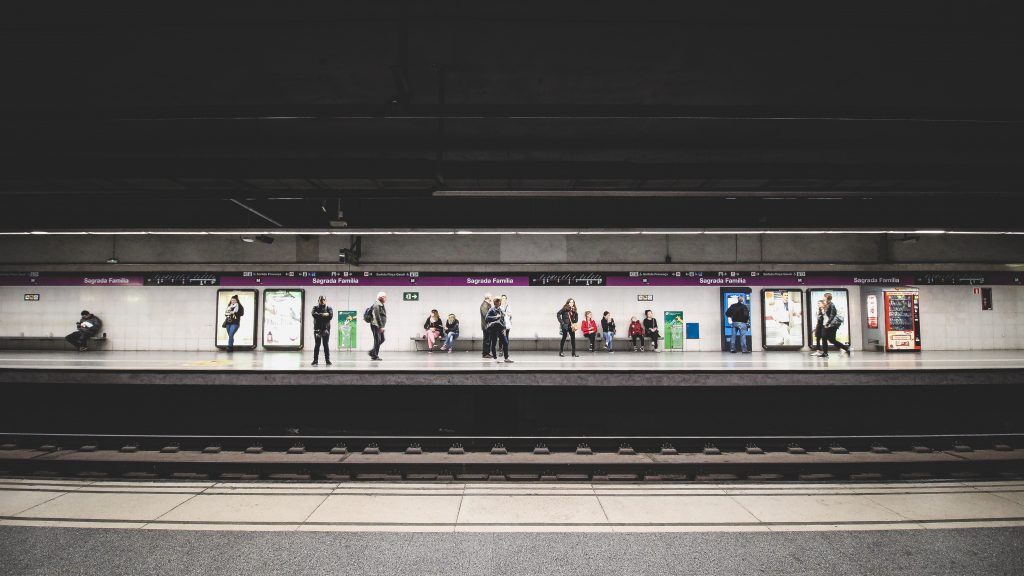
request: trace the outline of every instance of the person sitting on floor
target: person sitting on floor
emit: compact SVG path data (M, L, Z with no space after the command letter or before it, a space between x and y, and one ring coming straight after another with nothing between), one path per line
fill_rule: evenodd
M81 352L88 351L88 340L100 333L102 326L102 322L99 317L95 316L87 310L82 310L80 319L76 324L76 331L69 334L64 339L77 348Z

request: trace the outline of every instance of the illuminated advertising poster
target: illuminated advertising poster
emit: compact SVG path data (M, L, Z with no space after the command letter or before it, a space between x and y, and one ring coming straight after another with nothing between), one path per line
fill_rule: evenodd
M832 302L836 309L838 315L842 317L842 322L836 331L836 341L845 345L849 345L851 340L850 335L850 325L849 298L847 289L809 289L807 293L808 297L808 315L807 322L809 330L809 340L812 347L817 341L815 333L817 321L819 301L825 301L825 293L832 294Z
M684 313L681 311L664 311L664 349L669 350L684 350L685 330Z
M216 332L216 347L222 349L226 349L228 342L228 333L225 324L225 315L232 297L237 297L244 313L238 318L239 326L234 337L234 348L239 349L254 349L256 345L258 308L257 310L258 291L249 289L222 289L217 291Z
M762 335L762 345L765 350L792 350L799 349L804 346L803 313L803 292L795 289L765 289L761 291Z
M338 342L337 346L339 350L355 350L357 342L357 330L359 313L353 310L337 311L337 325Z
M868 328L875 329L879 328L878 319L878 300L876 295L872 294L867 296L867 320Z
M303 345L304 307L304 289L268 289L263 292L262 345L266 349L293 350L301 349Z
M729 307L736 302L743 302L752 316L751 299L751 288L723 288L720 288L720 299L722 319L722 350L728 352L733 334L732 322L725 314ZM752 336L749 328L745 336L747 350L752 350ZM737 350L742 348L741 343L737 342Z

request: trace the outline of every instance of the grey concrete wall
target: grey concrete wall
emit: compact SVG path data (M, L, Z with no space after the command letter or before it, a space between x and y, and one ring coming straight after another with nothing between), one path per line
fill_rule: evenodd
M845 265L849 267L953 264L1002 265L1024 263L1024 235L920 235L916 241L906 242L902 235L818 234L608 235L364 235L362 264L369 268L389 267L428 269L482 268L493 269L496 265L582 268L595 264L611 271L616 264L629 269L667 267L673 269L737 266L741 268L797 265L807 270ZM115 254L122 268L134 266L193 265L217 269L256 264L279 265L337 266L338 249L349 245L349 236L274 236L274 244L243 243L238 236L203 235L159 236L28 236L0 236L0 267L10 270L36 266L103 269L106 260Z

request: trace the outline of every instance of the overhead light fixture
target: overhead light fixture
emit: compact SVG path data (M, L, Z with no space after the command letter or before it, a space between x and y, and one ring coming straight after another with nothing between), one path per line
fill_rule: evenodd
M242 236L241 239L242 241L247 243L251 243L255 242L255 237L253 236Z

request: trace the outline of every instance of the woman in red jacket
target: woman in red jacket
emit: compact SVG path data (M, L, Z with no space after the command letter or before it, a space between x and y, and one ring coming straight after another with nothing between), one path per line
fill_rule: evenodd
M635 316L631 317L628 334L632 341L634 352L640 351L644 351L644 329L642 325ZM638 347L638 342L639 344L639 350Z
M581 328L584 335L589 341L589 352L595 352L595 341L597 333L597 326L592 316L592 311L586 311L584 320L581 324Z

